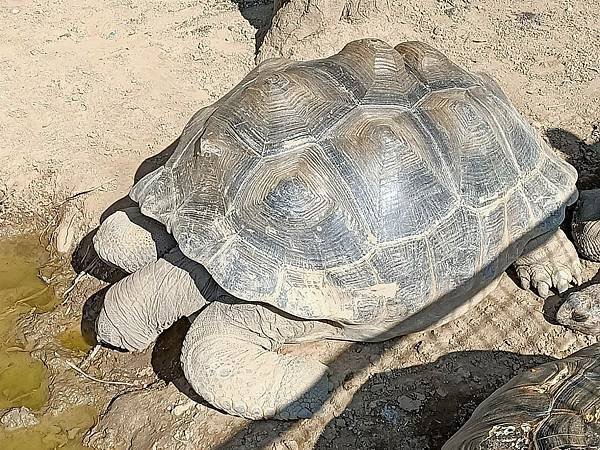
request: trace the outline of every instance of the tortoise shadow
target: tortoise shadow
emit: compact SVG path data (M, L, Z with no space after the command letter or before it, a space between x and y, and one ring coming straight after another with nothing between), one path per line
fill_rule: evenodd
M354 394L351 403L325 427L319 437L314 448L319 449L357 448L382 449L394 448L411 449L439 449L468 419L479 404L496 390L515 376L534 366L555 360L545 355L523 355L511 352L477 350L453 352L442 356L433 362L373 374ZM291 425L287 422L269 420L251 423L241 432L217 448L230 450L242 448L250 448L248 436L264 436L260 442L252 441L253 448L266 448ZM354 372L345 367L347 373L344 384Z
M85 302L82 309L82 317L80 325L80 330L83 337L86 342L91 345L95 345L98 343L95 324L96 324L96 320L103 306L106 293L109 287L107 286L91 295Z
M550 145L565 154L568 162L576 168L579 176L577 185L579 189L584 190L596 188L600 187L600 124L594 124L591 131L588 139L582 140L574 134L566 130L559 128L552 128L546 131L546 136Z
M185 377L181 363L181 353L184 339L191 324L187 318L182 318L176 322L169 328L159 335L153 347L151 357L151 364L155 374L161 380L167 383L172 383L179 391L190 399L205 406L210 407L210 405L200 396L195 392Z
M538 355L525 355L502 351L460 351L447 354L430 363L374 374L354 395L351 402L337 418L326 426L315 445L316 449L333 449L343 447L382 449L386 448L439 449L469 418L477 406L486 398L516 375L531 367L554 360L550 357Z

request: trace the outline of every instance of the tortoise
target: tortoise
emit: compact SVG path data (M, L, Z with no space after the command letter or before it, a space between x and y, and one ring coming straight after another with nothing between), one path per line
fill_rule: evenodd
M302 62L285 59L264 60L219 101L198 111L183 129L178 145L166 163L136 182L129 194L137 206L116 213L102 224L93 242L101 258L134 273L109 288L95 326L101 343L132 351L145 349L166 328L185 315L193 321L184 341L181 358L184 374L194 390L210 403L228 413L252 419L292 419L309 417L322 406L330 389L326 364L303 357L277 353L282 344L319 340L380 341L442 325L468 310L495 288L502 274L513 262L523 287L536 289L543 297L582 282L580 264L575 248L559 228L568 206L577 200L576 170L556 155L525 120L490 76L468 72L423 42L405 42L393 47L376 38L349 42L340 52L327 58Z
M476 408L471 417L444 446L442 450L477 449L549 450L554 449L600 449L600 343L596 343L563 359L542 364L516 376L493 393Z

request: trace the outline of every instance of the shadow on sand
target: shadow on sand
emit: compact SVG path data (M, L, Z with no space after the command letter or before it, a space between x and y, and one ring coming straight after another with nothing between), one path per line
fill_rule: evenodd
M579 175L579 179L577 185L580 190L592 189L600 187L600 125L595 125L592 129L589 137L584 140L580 139L571 132L558 128L554 128L547 130L546 135L551 146L565 154L567 157L567 161L577 169Z
M266 34L270 27L273 16L273 0L230 0L237 5L241 14L248 22L252 26L256 29L255 40L255 54L258 52L264 40Z

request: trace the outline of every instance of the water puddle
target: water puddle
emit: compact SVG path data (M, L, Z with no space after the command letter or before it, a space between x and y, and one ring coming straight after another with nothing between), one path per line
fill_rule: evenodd
M84 433L95 424L97 413L94 408L87 406L75 406L66 411L55 416L43 415L38 424L29 427L12 430L0 429L0 445L2 449L11 450L52 450L56 449L67 450L90 450L81 443L81 439Z
M81 332L80 325L77 324L59 333L56 338L61 347L74 353L80 355L86 354L93 347L84 337Z
M48 376L46 368L43 363L29 354L28 344L17 324L19 317L25 314L46 312L54 308L57 302L53 289L38 277L38 270L48 259L37 237L19 237L0 241L0 409L24 406L33 410L41 408L48 400Z
M23 407L31 421L10 426L3 416L2 421L5 426L0 425L0 448L9 450L32 449L84 449L81 440L83 433L93 425L97 416L95 409L88 406L74 405L57 415L31 413L41 409L49 400L49 376L47 368L41 361L30 354L32 344L26 340L19 318L51 311L59 304L60 300L55 296L53 288L47 284L38 276L38 270L48 262L49 257L36 236L0 239L0 417L9 409ZM79 324L74 324L53 338L63 348L75 354L83 355L91 348L80 333Z

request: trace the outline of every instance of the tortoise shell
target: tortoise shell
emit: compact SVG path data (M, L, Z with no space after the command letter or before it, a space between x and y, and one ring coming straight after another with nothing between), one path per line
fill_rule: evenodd
M224 97L195 114L185 128L175 151L166 164L137 182L130 194L145 214L162 222L175 238L184 254L204 265L221 287L242 300L265 302L301 318L334 320L348 324L372 324L405 318L453 292L468 297L502 273L513 262L529 238L557 227L563 218L565 204L574 196L576 171L552 153L490 78L468 73L431 47L419 42L405 42L394 48L379 40L367 39L351 42L332 57L304 62L273 58L260 64ZM455 307L450 300L443 300L450 310Z
M565 359L551 362L535 367L516 377L500 388L478 406L469 420L444 446L442 450L471 449L512 449L516 450L585 449L600 449L600 342L573 354Z

